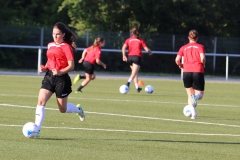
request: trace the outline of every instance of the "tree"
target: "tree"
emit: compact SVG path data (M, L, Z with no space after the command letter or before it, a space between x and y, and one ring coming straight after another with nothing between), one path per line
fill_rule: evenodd
M40 26L51 26L58 21L62 21L64 23L68 24L70 23L70 19L67 14L67 10L63 10L60 12L57 11L59 6L62 2L62 0L54 0L56 1L48 0L43 1L41 0L10 0L6 1L0 1L0 22L4 24L17 24L27 26L25 25Z

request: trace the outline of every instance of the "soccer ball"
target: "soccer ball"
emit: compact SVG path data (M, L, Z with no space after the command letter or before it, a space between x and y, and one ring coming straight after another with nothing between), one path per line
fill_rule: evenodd
M149 85L148 84L145 88L145 92L149 94L153 93L154 89L153 86Z
M186 105L183 110L183 114L187 117L191 117L192 112L191 114L191 108L190 107L192 106Z
M121 85L123 86L120 86L119 90L121 94L125 94L128 93L129 89L130 88L126 85Z
M38 136L38 131L39 131L38 127L35 123L31 122L26 123L23 127L22 130L23 135L27 138L34 138Z

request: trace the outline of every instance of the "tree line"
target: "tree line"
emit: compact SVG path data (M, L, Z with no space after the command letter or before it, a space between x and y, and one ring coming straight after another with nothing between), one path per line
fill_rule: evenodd
M80 32L88 30L117 31L128 32L133 27L138 27L141 32L148 33L173 34L187 34L190 29L197 29L201 35L208 36L235 37L240 37L240 9L240 0L146 0L76 0L44 0L9 0L0 2L0 23L7 24L12 24L24 26L30 25L35 26L41 26L50 27L56 22L60 21L66 24Z

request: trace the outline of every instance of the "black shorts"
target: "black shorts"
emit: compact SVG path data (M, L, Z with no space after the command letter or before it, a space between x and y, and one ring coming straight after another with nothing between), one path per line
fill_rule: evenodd
M48 70L45 75L43 81L42 79L42 84L41 88L46 89L52 92L53 93L55 92L57 98L64 98L68 96L72 91L72 87L71 89L72 84L71 79L68 74L66 74L59 76L54 76L51 71Z
M201 91L204 91L205 81L204 77L204 73L194 72L183 72L183 79L184 87L187 88L193 87L193 89Z
M84 69L85 73L92 74L94 73L94 65L87 61L84 61L83 64Z
M127 61L128 64L130 65L134 64L133 63L138 65L141 66L141 64L142 58L138 56L128 56Z

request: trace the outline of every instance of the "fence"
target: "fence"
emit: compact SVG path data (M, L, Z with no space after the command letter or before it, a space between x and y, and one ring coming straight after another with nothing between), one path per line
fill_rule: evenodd
M38 49L38 59L37 68L37 72L38 76L40 74L39 69L40 64L42 64L42 50L47 48L43 46L33 46L15 45L1 45L0 43L0 49L1 47L8 48L16 48L33 49ZM225 69L225 80L228 81L229 77L229 57L240 57L240 55L232 54L226 54L206 53L206 56L219 57L225 57L226 62ZM154 55L155 54L160 54L171 55L175 55L178 53L176 52L157 51L152 51ZM121 53L121 50L113 49L102 49L102 52L114 52ZM86 48L77 48L78 51L82 51ZM182 79L182 75L181 73L181 77ZM146 53L145 51L144 53Z
M21 59L24 55L29 55L29 60L26 60L18 64L20 68L24 66L28 68L27 63L33 63L39 66L45 59L41 56L46 49L47 43L52 41L52 28L35 27L27 26L22 27L16 26L7 26L0 23L0 36L5 38L0 38L0 56L1 62L0 69L12 62L8 61L13 57L8 57L9 55L14 54L16 61ZM238 78L240 75L240 56L239 52L240 48L240 38L213 37L199 36L199 42L205 46L207 59L205 73L210 76L218 76L223 77L227 80L230 78ZM175 57L178 50L182 45L188 42L187 35L174 35L158 34L154 34L142 34L141 36L144 38L154 54L153 58L143 57L144 63L141 69L144 72L151 73L174 74L178 74L179 70L174 62ZM126 71L129 67L123 67L122 63L118 61L116 66L115 59L121 59L121 48L123 43L130 35L129 33L119 32L88 31L87 31L75 31L77 38L78 51L81 51L88 46L92 44L93 40L98 36L101 36L105 38L106 44L104 48L102 48L103 54L103 61L108 63L110 71ZM76 53L76 59L81 54ZM78 65L75 69L79 69Z

